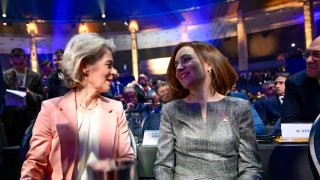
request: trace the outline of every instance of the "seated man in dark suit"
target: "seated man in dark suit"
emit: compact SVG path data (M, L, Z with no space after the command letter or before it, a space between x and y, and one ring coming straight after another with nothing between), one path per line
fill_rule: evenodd
M26 106L22 107L6 106L4 113L4 123L8 141L9 146L20 144L25 131L29 125L31 121L35 118L40 110L40 106L44 96L41 80L41 75L37 73L32 71L28 68L26 66L27 57L23 49L19 48L16 48L11 51L10 57L10 61L12 68L3 73L3 77L6 89L25 91L27 93L26 98Z
M281 72L276 74L275 79L275 89L276 95L268 97L262 100L260 100L260 104L256 103L254 107L257 108L257 111L259 114L265 125L266 124L273 125L279 120L281 112L281 107L285 93L285 81L289 78L290 74L285 72Z
M286 91L282 107L281 116L281 123L302 122L313 122L320 113L320 37L317 37L311 44L304 55L304 59L306 60L307 70L295 74L290 77L286 82Z
M139 103L137 99L137 93L134 87L125 87L123 91L124 104L124 108L126 115L126 120L127 118L128 125L134 135L137 136L139 141L141 140L142 136L142 121L151 110L149 105L145 105L144 103Z

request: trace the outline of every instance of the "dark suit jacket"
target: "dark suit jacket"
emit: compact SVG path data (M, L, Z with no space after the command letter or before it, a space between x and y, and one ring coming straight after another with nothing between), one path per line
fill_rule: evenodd
M121 94L123 94L124 85L122 83L118 82L116 84L118 87L120 95ZM116 90L114 86L112 85L111 84L110 89L111 92L114 96L116 94Z
M35 119L37 115L40 110L40 106L43 99L44 99L44 95L41 80L41 75L32 71L29 69L27 69L26 76L25 84L25 88L29 88L29 92L26 97L26 107L20 107L6 106L4 112L4 116L3 120L7 135L9 145L15 145L19 144L25 131L29 125L29 122L33 119ZM9 69L8 71L4 72L3 76L6 90L7 89L19 90L16 84L16 75L14 69Z
M59 71L57 70L55 70L49 75L47 80L48 86L48 99L57 97L65 95L70 89L66 87L63 81L58 78Z
M146 93L144 93L144 91L140 86L136 84L134 87L135 91L136 89L137 95L138 103L144 103L148 101L148 97Z
M0 62L0 120L3 113L5 100L4 98L6 90L3 80L3 76L1 64Z
M302 71L291 76L286 82L286 91L284 101L282 105L281 118L282 123L299 122L313 122L320 113L320 86L318 80L315 78L311 78L307 76L306 71Z
M268 97L264 99L258 100L255 102L254 106L258 113L264 123L265 124L269 124L274 125L280 117L281 111L281 103L279 99L279 96L275 95L277 96Z
M27 100L27 106L34 109L34 110L30 109L31 111L37 110L37 113L40 109L40 106L44 96L41 80L41 75L32 71L29 69L27 69L26 76L25 84L25 88L27 88L30 90L26 100ZM18 88L16 85L16 75L14 70L12 69L7 70L9 71L4 72L3 76L5 85L5 88L8 89L18 90Z
M110 98L115 99L116 91L115 87L111 84L110 86L110 90L107 92L100 93L102 94L100 95ZM119 91L120 94L123 94L124 85L122 83L118 82L117 83L117 84Z

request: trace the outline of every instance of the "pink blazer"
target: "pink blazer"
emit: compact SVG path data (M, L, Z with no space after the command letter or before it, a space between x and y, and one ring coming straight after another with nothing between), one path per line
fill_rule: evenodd
M77 114L75 102L75 94L74 90L70 90L65 96L47 100L42 103L41 111L39 113L33 129L33 135L30 141L30 148L27 154L27 158L22 167L21 174L21 179L42 179L42 175L49 179L71 179L75 164L78 145ZM101 112L99 121L99 154L101 159L110 158L125 158L134 159L134 154L130 144L130 140L128 132L128 128L125 116L121 102L110 99L101 96L98 101L98 107L105 110Z

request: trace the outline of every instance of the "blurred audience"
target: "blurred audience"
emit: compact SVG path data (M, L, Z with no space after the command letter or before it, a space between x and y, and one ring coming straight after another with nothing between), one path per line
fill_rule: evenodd
M263 99L256 101L254 106L260 116L262 120L265 125L273 125L279 120L281 111L281 104L282 104L285 93L285 82L290 75L289 73L281 72L282 73L278 73L275 77L275 88L276 95L270 96L271 92L272 91L267 91L270 93L265 99ZM272 87L272 85L268 84L269 87Z
M257 135L265 135L267 134L267 130L264 124L256 110L253 106L249 100L248 96L243 92L234 92L232 91L228 93L228 96L241 98L242 99L249 101L249 103L250 109L252 113L254 126L256 134Z
M143 120L148 114L151 110L150 105L146 105L143 103L139 103L138 100L137 93L134 87L125 87L123 91L124 107L125 112L127 121L130 129L135 137L137 142L141 142L142 140L142 124Z
M123 92L124 86L119 80L119 74L117 70L115 69L114 75L112 80L111 83L111 84L109 92L103 93L102 94L102 95L116 100L123 101L123 94L122 96Z
M158 81L158 82L155 86L155 91L156 93L159 97L160 102L162 103L166 102L165 101L166 94L168 90L168 86L166 82L162 81Z

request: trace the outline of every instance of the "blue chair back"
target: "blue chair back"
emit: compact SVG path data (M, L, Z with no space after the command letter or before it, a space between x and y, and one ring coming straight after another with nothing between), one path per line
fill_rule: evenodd
M319 176L320 176L320 113L314 122L312 126L309 138L309 146L310 152L312 159L314 165L317 171Z
M159 130L161 116L161 112L157 111L153 111L155 112L150 112L144 119L142 124L143 132L143 134L145 130Z

